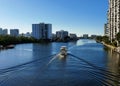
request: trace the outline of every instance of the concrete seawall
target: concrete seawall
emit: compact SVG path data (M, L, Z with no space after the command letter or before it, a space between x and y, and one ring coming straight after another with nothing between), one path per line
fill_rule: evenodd
M111 45L107 44L103 42L102 43L103 45L107 47L112 49L114 51L118 53L120 53L120 47L115 47Z
M118 48L111 45L107 44L103 42L102 43L103 45L114 50L114 49Z

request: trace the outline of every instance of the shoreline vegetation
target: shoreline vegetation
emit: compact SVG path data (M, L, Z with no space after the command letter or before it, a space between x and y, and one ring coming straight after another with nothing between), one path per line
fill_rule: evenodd
M117 47L107 44L103 42L102 43L103 45L107 47L112 49L113 51L116 47L117 49Z
M111 43L109 40L110 39L106 36L100 36L96 38L96 42L101 43L105 46L111 49L115 52L116 52L120 54L120 46L117 46L117 42L115 42L115 41Z
M16 44L30 43L44 43L57 42L65 42L76 41L79 39L71 39L68 37L63 40L61 39L49 40L51 39L40 39L38 40L32 37L26 37L22 36L14 37L16 36L4 35L6 36L1 35L0 38L0 49L5 49L14 48Z
M111 49L115 52L119 53L120 55L120 47L116 47L112 45L107 44L103 42L102 43L103 45Z
M67 36L64 40L62 39L57 38L53 40L47 39L40 39L38 40L32 37L28 37L20 36L17 37L8 35L2 36L4 35L0 35L0 49L9 49L14 48L16 44L20 44L31 43L43 43L58 42L66 42L77 41L78 39L79 38L71 39L68 37ZM115 42L111 43L110 42L108 39L108 37L104 36L98 36L98 38L97 36L95 40L97 40L95 41L101 43L105 46L112 49L114 51L118 53L120 53L120 46L116 46L116 43Z

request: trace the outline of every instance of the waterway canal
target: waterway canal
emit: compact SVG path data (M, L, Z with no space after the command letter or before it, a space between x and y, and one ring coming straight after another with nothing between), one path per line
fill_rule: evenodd
M0 53L0 86L120 86L119 82L120 80L120 54L118 54L107 48L101 44L93 40L87 40L83 39L85 40L79 40L76 42L63 43L59 43L53 42L55 43L37 44L20 44L15 46L15 48L6 50L1 50ZM57 58L55 59L51 59L55 56L49 56L58 53L61 46L67 46L68 50L68 54L69 53L78 57L74 57L70 55L68 55L66 59L61 59ZM30 63L20 66L14 68L9 68L17 65L22 64L27 62L31 62ZM85 62L80 59L83 59L87 62ZM6 69L6 68L8 68L10 69ZM29 61L34 61L32 62Z

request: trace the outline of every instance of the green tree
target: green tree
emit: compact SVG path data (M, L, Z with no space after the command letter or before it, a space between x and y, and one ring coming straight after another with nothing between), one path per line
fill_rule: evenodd
M108 44L110 44L110 41L108 36L103 36L102 39L102 41Z
M116 35L116 38L119 42L120 40L120 33L119 31Z
M119 31L116 35L117 46L118 45L120 44L120 33Z
M96 39L96 41L101 42L102 40L102 36L97 36Z

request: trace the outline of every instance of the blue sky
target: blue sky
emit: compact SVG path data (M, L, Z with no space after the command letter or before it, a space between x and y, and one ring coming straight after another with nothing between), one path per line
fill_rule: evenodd
M77 33L78 36L80 36L85 33L86 34L99 34L103 35L104 31L104 23L106 23L107 17L108 0L0 0L0 27L5 28L9 28L7 29L13 28L17 28L21 30L19 31L24 33L27 32L31 32L33 23L41 23L39 22L51 23L53 28L53 33L54 33L59 30L66 30L72 33Z

